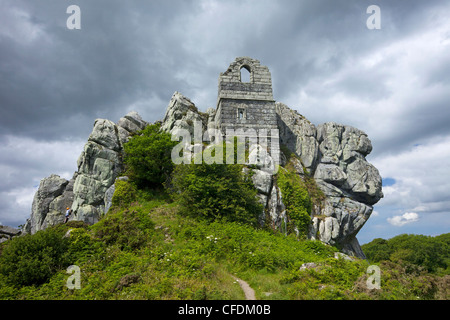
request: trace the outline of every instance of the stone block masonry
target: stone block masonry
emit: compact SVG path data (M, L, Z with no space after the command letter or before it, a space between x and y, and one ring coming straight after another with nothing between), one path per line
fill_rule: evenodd
M238 57L230 65L226 71L220 74L219 78L217 107L214 120L216 128L220 130L224 138L230 130L234 132L235 136L239 136L249 138L249 135L255 134L259 137L257 143L264 147L270 155L275 163L279 164L279 141L277 117L274 98L273 97L271 75L268 67L262 66L258 60L247 57ZM250 78L248 82L243 81L242 72L249 72Z
M273 98L271 75L269 69L265 66L261 66L258 60L247 57L238 57L230 65L227 70L219 75L218 96L217 109L215 119L216 126L225 133L226 129L246 129L250 128L254 129L258 132L261 129L269 130L278 128L275 107L275 102ZM250 82L243 82L241 75L242 69L246 69L250 74Z

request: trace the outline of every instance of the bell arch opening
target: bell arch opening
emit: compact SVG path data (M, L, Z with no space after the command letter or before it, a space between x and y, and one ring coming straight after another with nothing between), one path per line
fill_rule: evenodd
M240 68L240 81L244 83L248 83L251 82L251 72L249 67L245 65Z

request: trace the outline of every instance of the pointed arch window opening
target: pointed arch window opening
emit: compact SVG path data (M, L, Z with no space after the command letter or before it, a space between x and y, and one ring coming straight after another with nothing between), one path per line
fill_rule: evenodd
M244 66L241 67L240 72L240 79L242 83L250 83L251 81L251 72L249 67L244 65Z

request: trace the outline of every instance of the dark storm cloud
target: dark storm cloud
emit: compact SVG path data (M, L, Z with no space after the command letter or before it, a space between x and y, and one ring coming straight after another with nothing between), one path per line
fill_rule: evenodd
M153 101L145 109L150 122L161 118L172 93L177 90L193 98L198 95L207 96L208 107L214 107L217 75L226 65L212 63L220 53L212 48L208 57L196 49L222 43L218 49L228 48L229 61L240 55L254 56L270 67L273 75L275 96L281 99L314 79L325 79L346 66L350 60L391 41L395 34L404 35L419 27L420 13L431 6L419 1L381 2L385 33L368 33L365 23L368 1L257 1L253 2L239 1L217 2L221 7L216 17L200 30L195 27L200 24L204 10L200 1L77 1L82 11L82 29L74 31L66 29L66 8L72 1L30 1L24 2L12 2L4 14L3 24L15 26L8 36L1 35L0 68L0 100L2 104L0 123L0 134L10 133L51 140L61 136L85 137L89 132L94 118L103 117L116 120L125 113L126 107L137 102ZM382 86L382 75L371 74L371 81L380 85L375 86L361 79L368 76L355 74L338 84L333 90L349 91L355 95L383 95L389 89ZM214 43L202 42L202 34L209 32L204 28L211 28L220 38ZM32 39L24 40L23 34L36 32ZM198 37L198 42L187 44L190 37ZM221 12L232 13L221 21Z
M450 37L446 15L449 9L447 1L402 0L300 1L241 0L221 1L206 0L132 1L45 0L33 1L8 0L1 3L0 19L0 222L15 224L29 216L32 196L39 180L54 172L69 178L76 168L76 160L92 128L95 118L105 118L116 121L130 110L137 110L146 121L161 120L173 91L178 91L190 98L203 111L216 104L218 75L238 56L252 56L271 70L275 99L295 108L315 124L332 121L355 126L368 133L374 147L371 155L390 176L398 181L410 175L417 175L430 189L442 174L437 166L427 175L434 178L428 180L413 167L403 173L409 148L421 143L430 147L450 136L450 115L448 106L450 87L448 45ZM81 30L66 29L67 7L73 3L81 7ZM381 30L367 30L367 6L377 4L381 9ZM418 204L426 204L429 198L420 199L420 188L409 191L399 188L406 199L417 198ZM444 204L443 193L432 199L440 205ZM387 200L398 205L401 197L393 196ZM382 162L389 155L389 163Z
M17 28L7 37L4 33L1 38L0 69L2 75L0 94L2 105L0 121L0 134L8 133L32 136L38 138L51 139L57 136L86 135L91 125L95 117L121 117L120 109L137 100L153 96L167 102L176 87L183 87L183 83L174 79L172 71L183 62L183 49L176 44L181 40L183 30L173 26L180 21L173 16L181 17L191 7L188 1L141 2L105 1L78 1L82 14L82 30L67 30L66 25L68 1L51 2L37 1L31 2L12 3L9 9ZM20 37L21 29L28 28L28 32L35 30L36 37L27 41ZM163 114L165 105L149 106L153 114ZM17 11L27 13L22 15L13 14Z

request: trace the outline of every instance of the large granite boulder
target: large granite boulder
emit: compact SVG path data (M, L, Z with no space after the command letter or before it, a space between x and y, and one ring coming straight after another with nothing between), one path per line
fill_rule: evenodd
M116 123L105 119L99 119L95 120L93 129L77 161L78 168L70 181L56 175L52 175L42 180L33 200L31 217L27 221L22 229L23 234L29 233L33 234L50 226L64 222L66 209L68 207L74 210L69 220L77 220L92 224L98 221L109 206L107 202L110 200L111 187L118 175L122 170L123 144L128 141L131 135L135 134L146 127L148 123L144 121L138 113L131 111Z
M207 113L200 113L194 103L179 92L175 92L172 97L167 108L165 116L162 122L161 129L172 134L177 129L183 129L188 130L192 138L194 134L194 123L199 121L202 125L202 134L206 129L209 122L212 122L212 118L215 113L211 110Z
M69 219L83 221L90 224L96 223L109 207L105 203L105 194L114 183L115 179L123 170L122 155L123 157L123 144L128 141L130 136L145 128L149 124L142 119L138 113L132 111L120 119L117 124L109 120L103 119L96 119L93 130L88 139L83 151L78 159L78 167L77 176L73 188L74 199L71 207L74 211L74 215Z
M318 187L323 191L325 198L323 202L314 206L312 214L312 221L309 235L310 239L318 239L328 244L340 246L343 252L363 258L365 257L355 236L370 216L373 210L372 206L383 197L381 176L376 168L368 162L365 157L371 152L372 148L371 142L365 133L359 129L330 122L322 124L316 127L300 114L281 103L276 103L276 108L280 138L280 144L286 147L297 156L305 170L314 177ZM297 174L302 174L302 170L298 167Z
M316 138L316 134L317 134L315 126L308 120L296 111L281 103L277 102L275 105L276 109L278 124L280 139L280 145L284 145L297 155L308 172L314 171L318 160L319 144Z
M330 122L317 126L317 138L319 145L319 156L318 165L314 173L314 177L319 187L324 193L326 198L320 209L314 212L310 234L310 238L316 238L326 243L339 245L344 253L351 254L364 258L362 251L359 246L356 235L370 216L373 210L372 206L383 197L381 176L376 168L366 161L365 157L372 151L372 144L364 131L351 127Z
M60 199L70 181L53 174L41 180L39 187L33 198L31 215L24 226L23 230L27 233L34 233L45 228L49 223L48 219L46 219L50 211L54 209L56 205L55 201L58 197ZM60 213L64 215L65 210Z
M21 230L7 226L0 225L0 243L4 242L12 238L21 234Z

